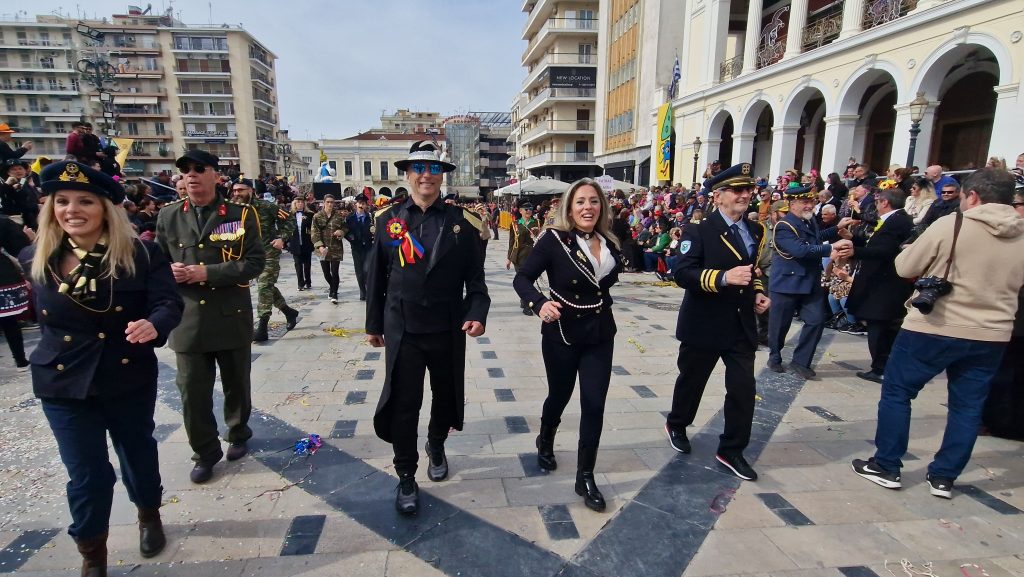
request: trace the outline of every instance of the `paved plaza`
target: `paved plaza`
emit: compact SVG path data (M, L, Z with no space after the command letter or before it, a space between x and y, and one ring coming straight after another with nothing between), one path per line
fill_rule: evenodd
M929 495L924 468L938 446L946 412L945 380L931 383L914 403L914 420L902 491L887 491L853 474L850 459L871 456L879 386L853 376L869 367L866 339L828 331L819 349L818 382L765 371L766 353L757 354L758 396L752 444L746 455L762 478L757 483L741 482L713 462L724 394L722 367L715 371L691 434L693 454L680 455L669 448L663 428L676 374L675 320L682 290L656 282L652 275L626 274L613 292L619 329L596 478L609 503L606 513L591 512L573 490L579 407L571 403L555 443L559 469L548 474L537 468L534 443L546 389L537 318L522 316L504 262L505 238L489 245L486 268L492 300L486 335L467 344L466 430L453 434L446 445L452 470L450 480L432 484L420 466L422 512L414 519L401 518L393 508L395 484L390 447L373 435L372 418L384 372L383 351L363 343L363 312L349 259L343 263L340 304L330 305L318 267L314 265L314 291L297 292L289 258L279 288L303 316L296 330L286 333L277 311L271 341L253 347L253 452L241 461L217 464L214 481L200 487L189 482L191 452L182 427L172 352L161 348L160 393L156 416L164 494L162 513L169 541L165 552L150 561L139 557L135 509L118 483L109 542L111 575L204 577L279 576L479 576L696 577L718 575L902 577L916 571L943 577L1024 576L1024 445L982 436L951 501ZM15 372L6 344L0 347L0 571L42 577L76 573L81 560L66 529L70 519L64 495L66 475L27 374ZM310 432L323 436L325 445L314 456L293 457L292 445ZM39 333L30 329L25 334L30 351Z

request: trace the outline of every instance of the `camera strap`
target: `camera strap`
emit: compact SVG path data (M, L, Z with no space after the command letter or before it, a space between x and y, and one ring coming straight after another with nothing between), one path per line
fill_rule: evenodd
M953 240L949 257L946 264L946 268L943 276L943 280L947 280L950 272L954 257L957 241L961 228L963 220L963 213L957 210L955 220Z

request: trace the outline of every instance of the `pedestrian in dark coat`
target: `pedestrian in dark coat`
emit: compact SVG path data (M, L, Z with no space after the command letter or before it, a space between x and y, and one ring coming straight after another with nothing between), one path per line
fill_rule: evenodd
M373 243L372 222L373 216L368 212L367 201L364 196L358 196L355 203L355 212L348 216L347 221L348 230L345 237L349 242L358 286L361 300L366 300L366 260Z
M417 426L422 403L425 371L429 370L432 399L426 451L429 455L428 479L441 482L449 473L443 446L450 429L463 429L465 352L466 336L482 336L490 303L480 255L482 223L474 212L444 202L439 195L444 173L455 169L455 165L440 160L435 145L420 140L412 145L409 157L394 164L406 173L410 193L408 198L376 213L373 245L367 261L367 296L366 329L368 342L375 347L385 346L386 373L374 420L376 436L393 445L395 470L400 479L395 501L396 509L403 514L414 514L419 510L418 489L414 476L417 469Z
M296 224L292 237L287 244L287 248L293 257L298 285L298 290L302 291L311 289L311 261L313 250L313 243L311 235L311 229L314 213L306 209L306 200L300 196L292 201L292 211L290 217Z
M6 123L0 123L0 163L10 159L20 159L29 151L33 149L33 143L30 141L25 142L21 147L13 150L9 143L12 141L12 135L17 133Z
M854 237L853 257L860 263L859 269L853 280L846 306L858 321L866 322L868 337L868 345L871 356L871 370L856 373L858 377L880 383L894 342L906 313L905 303L913 291L913 284L896 273L895 259L904 244L910 239L914 229L913 220L903 209L906 197L898 187L880 189L874 197L879 216L879 225L867 241Z
M23 371L29 364L25 356L23 338L18 318L29 308L29 289L20 269L7 255L17 255L31 243L29 235L33 237L31 229L15 222L5 215L0 214L0 247L8 254L0 255L0 326L11 352L17 368Z
M157 393L157 359L153 348L163 345L181 318L184 304L177 292L167 257L155 244L138 241L120 204L125 196L122 187L107 175L72 160L49 165L41 174L45 201L36 245L21 252L20 261L33 286L41 333L40 342L30 357L34 394L39 397L70 479L66 490L73 520L69 530L83 558L82 575L106 576L106 544L115 478L107 450L108 433L116 452L128 494L138 509L141 554L148 558L161 552L166 542L159 513L162 491L153 419Z

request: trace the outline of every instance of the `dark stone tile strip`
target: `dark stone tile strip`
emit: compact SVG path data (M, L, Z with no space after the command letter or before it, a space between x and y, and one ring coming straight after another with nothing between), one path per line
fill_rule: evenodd
M376 361L380 359L381 352L367 352L364 356L364 361Z
M476 339L477 343L483 345L487 345L491 344L491 341L489 337L477 337Z
M1020 514L1023 512L1015 506L1002 500L979 488L973 485L966 484L964 485L956 485L954 489L958 489L963 493L967 495L986 506L1003 515L1013 515Z
M834 364L840 367L853 371L862 371L861 367L852 364L848 362L842 361L834 361Z
M642 385L637 385L635 386L631 386L632 390L641 398L657 398L657 394L652 391L649 387Z
M561 540L576 539L581 538L578 530L566 505L540 505L538 509L549 537L556 541Z
M251 362L255 362L261 355L261 353L251 353L251 359L250 357Z
M724 419L721 409L703 430L691 437L692 455L678 456L669 461L601 531L597 536L571 559L581 567L603 577L616 577L622 575L643 575L647 577L677 577L682 574L712 529L722 509L742 482L713 461ZM757 376L758 392L762 399L756 406L750 443L745 453L746 459L756 466L756 460L804 384L803 380L792 375L774 373L765 369ZM818 348L819 356L826 351L834 336L829 334L823 337ZM659 539L650 539L650 527L659 527ZM789 345L796 340L797 334L792 334Z
M179 429L182 425L179 423L165 423L156 426L153 435L155 439L158 443L165 441L168 437Z
M364 404L366 399L367 393L366 391L353 390L348 392L345 399L344 404L349 405Z
M361 369L356 372L355 380L373 380L375 373L375 369Z
M649 326L651 327L649 328L660 331L666 330L664 326L657 324L653 324Z
M288 529L281 549L280 556L310 555L314 553L324 528L326 515L306 515L295 517L292 521Z
M17 537L6 547L0 551L0 573L14 573L33 557L39 550L53 539L61 531L57 529L43 529L41 530L29 530L22 533Z
M819 406L805 406L804 408L809 411L821 417L830 422L843 422L844 420L838 416L824 408Z
M483 359L490 360L497 359L497 355L495 351L485 350L487 351L481 351L481 358Z
M515 402L516 398L513 391L510 389L494 389L494 394L497 402Z
M550 474L539 466L536 453L519 454L518 456L522 467L524 471L525 477L537 477Z
M358 422L355 420L338 420L335 424L332 431L331 430L330 438L338 439L343 438L353 438Z
M757 493L756 496L775 514L789 526L806 526L815 525L812 521L797 509L783 497L777 493Z
M631 374L628 370L621 366L613 365L612 368L612 374L618 375L627 376Z
M877 573L865 566L853 566L849 567L842 567L836 569L846 577L879 577Z
M505 376L504 372L502 368L488 368L487 371L489 378L504 378Z
M522 434L529 433L530 429L525 417L521 416L506 416L504 419L507 431L511 434Z

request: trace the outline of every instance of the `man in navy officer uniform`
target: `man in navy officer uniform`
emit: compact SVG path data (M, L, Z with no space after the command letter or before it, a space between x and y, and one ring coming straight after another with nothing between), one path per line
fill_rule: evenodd
M368 213L367 200L363 194L355 199L355 212L347 217L348 232L344 237L349 241L361 300L366 300L366 259L373 242L372 223L372 215Z
M482 336L490 303L484 278L481 234L484 225L474 212L445 202L439 191L444 175L457 167L440 159L434 143L419 141L413 144L408 158L394 163L397 168L406 172L410 195L375 214L373 245L367 258L367 308L365 326L368 342L375 347L385 346L386 374L374 420L375 434L393 445L395 470L400 479L395 505L400 514L412 515L418 511L418 487L414 477L417 470L417 427L424 394L424 374L429 369L432 398L426 450L428 457L428 478L434 482L445 480L449 470L443 446L449 431L463 429L464 385L466 336Z
M791 369L804 379L817 379L816 373L811 367L816 348L821 338L827 318L826 301L821 283L822 259L829 256L833 249L832 242L839 241L839 229L835 226L820 231L813 212L817 197L810 186L789 188L784 194L789 204L789 212L776 225L774 231L774 253L771 266L770 289L772 305L769 321L769 352L768 369L780 373L784 371L781 354L794 314L798 310L803 326L792 358Z
M765 231L763 225L745 218L755 186L750 163L742 163L720 172L706 181L706 189L716 195L718 210L699 223L685 226L679 247L680 257L672 271L676 283L687 290L677 320L676 337L680 342L678 361L679 375L675 383L671 411L667 418L666 429L672 449L687 454L692 450L684 429L693 422L708 379L720 358L725 364L725 425L716 455L716 460L741 479L756 480L757 474L741 454L749 442L755 403L754 361L757 344L756 315L768 309L771 303L765 294L756 267L759 255L765 246Z

